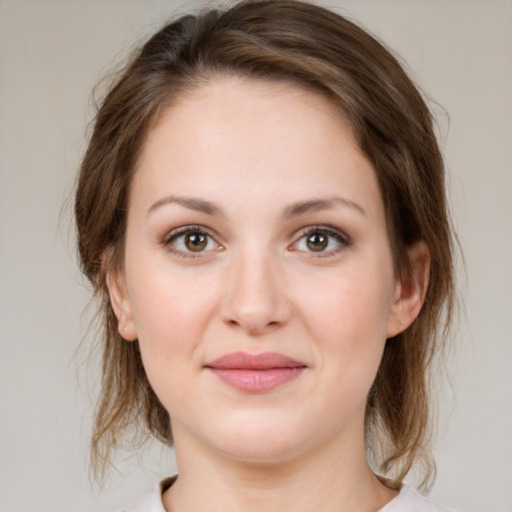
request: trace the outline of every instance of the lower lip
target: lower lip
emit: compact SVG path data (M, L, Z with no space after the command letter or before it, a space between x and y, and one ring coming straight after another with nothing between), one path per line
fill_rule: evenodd
M237 389L251 393L269 391L297 378L306 367L284 367L282 368L275 368L259 370L253 369L232 369L208 368L225 383Z

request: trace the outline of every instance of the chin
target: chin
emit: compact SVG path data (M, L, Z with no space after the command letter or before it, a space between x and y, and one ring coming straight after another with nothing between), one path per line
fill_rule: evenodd
M294 458L306 451L309 443L307 438L304 439L302 434L304 430L298 425L285 424L281 418L274 416L269 418L261 417L251 418L250 420L234 422L230 424L224 423L219 429L218 435L211 441L217 451L233 459L250 463L269 463L278 462Z

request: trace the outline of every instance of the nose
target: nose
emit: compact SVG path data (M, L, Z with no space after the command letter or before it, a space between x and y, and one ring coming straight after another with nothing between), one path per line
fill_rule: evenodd
M286 296L286 289L280 275L279 269L273 267L270 258L262 256L248 258L241 255L238 262L232 262L224 299L220 307L220 314L223 321L231 327L243 329L250 336L259 336L275 330L284 325L289 321L292 311L290 303Z

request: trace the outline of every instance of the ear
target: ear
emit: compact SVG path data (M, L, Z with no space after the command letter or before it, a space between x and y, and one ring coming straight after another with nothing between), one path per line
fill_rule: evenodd
M121 337L128 341L133 341L138 338L132 312L131 304L129 299L124 272L120 269L108 263L110 259L110 254L105 254L103 260L103 264L106 271L106 281L109 293L111 304L118 322L118 330Z
M393 300L388 318L387 333L387 338L391 338L406 330L419 314L424 303L425 297L428 287L431 261L430 252L427 246L424 242L420 241L411 246L408 250L410 265L407 273L396 280Z

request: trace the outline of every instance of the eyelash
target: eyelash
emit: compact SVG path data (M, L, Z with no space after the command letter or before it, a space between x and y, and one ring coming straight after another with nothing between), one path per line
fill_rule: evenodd
M213 241L219 249L219 245L209 230L203 226L197 225L190 225L173 230L167 234L162 241L161 245L176 256L184 258L193 258L204 257L204 253L213 250L198 251L195 255L193 251L184 251L173 246L176 240L189 234L196 234L205 235L208 239ZM318 251L315 255L315 251L303 251L312 255L312 257L326 257L333 256L341 249L349 247L352 243L349 237L336 228L326 225L317 225L304 228L295 242L289 246L291 248L307 237L316 234L324 235L335 240L340 246L328 251ZM297 249L289 249L293 251L297 251Z
M296 242L293 243L291 247L298 244L302 240L309 236L316 234L325 235L335 240L340 245L333 249L326 251L318 251L316 254L315 251L306 251L313 257L330 257L336 255L341 250L351 246L352 242L348 236L335 227L327 225L316 225L314 226L310 226L302 230L299 237Z
M215 241L215 239L211 234L209 230L203 226L197 225L190 225L173 230L164 237L161 245L176 256L184 258L197 258L203 256L205 251L198 251L195 255L193 251L185 251L177 249L172 244L177 242L176 240L189 234L198 234L205 235L209 240L213 240L217 247L220 247Z

